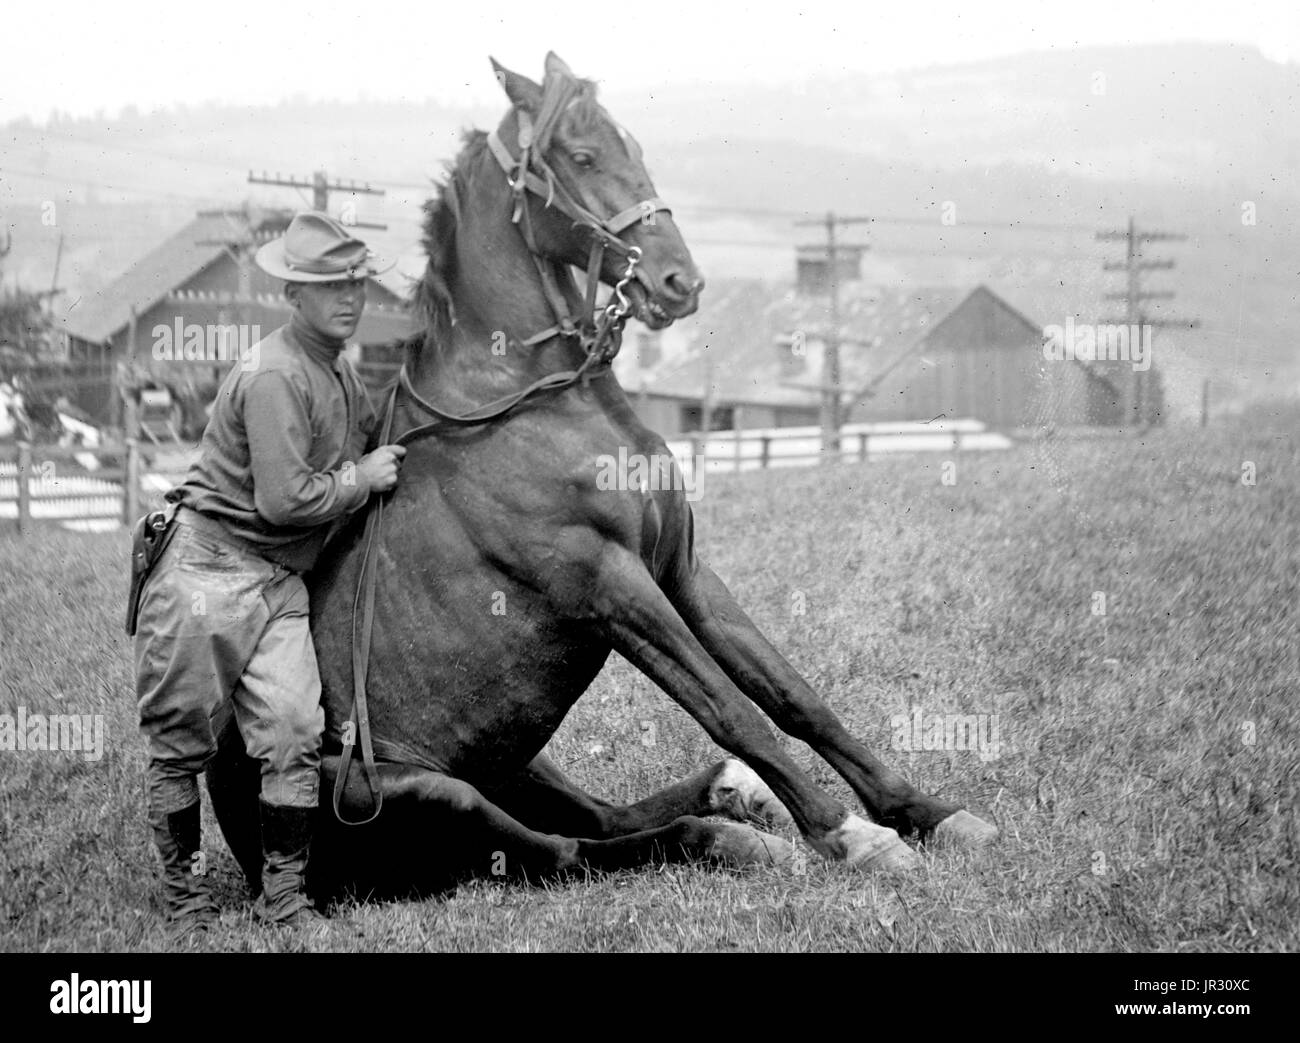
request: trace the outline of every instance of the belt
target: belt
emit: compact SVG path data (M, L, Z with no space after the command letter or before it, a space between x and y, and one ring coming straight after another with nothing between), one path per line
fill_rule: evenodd
M243 553L248 554L273 566L289 569L266 557L266 548L234 534L218 519L201 513L182 505L176 515L177 522L209 536Z

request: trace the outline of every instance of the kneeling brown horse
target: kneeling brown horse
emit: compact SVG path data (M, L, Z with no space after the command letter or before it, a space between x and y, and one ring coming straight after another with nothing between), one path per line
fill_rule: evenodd
M406 375L391 391L391 436L410 440L400 485L386 504L370 558L360 518L344 531L309 584L327 716L323 795L345 774L336 812L361 820L383 799L383 812L362 827L348 827L324 813L311 868L317 879L364 889L421 888L460 872L544 875L575 867L628 867L656 858L779 862L792 851L787 842L707 815L795 824L809 845L826 857L875 868L901 868L918 860L899 832L980 845L996 836L994 826L918 790L870 755L759 632L693 548L693 518L679 481L611 491L597 482L601 457L671 458L664 441L640 423L607 363L627 312L654 329L695 311L703 282L664 203L656 198L635 141L596 103L593 86L548 54L544 86L497 66L511 107L495 134L471 133L437 200L426 207L427 270L417 296L428 331L409 345ZM657 683L735 757L630 807L613 806L577 790L540 752L614 649ZM242 865L258 867L256 785L232 727L208 775L221 827ZM360 570L368 559L375 569L373 649L367 687L376 770L346 770L354 729L352 640ZM806 742L846 780L875 822L850 813L805 777L782 750L750 700L786 732ZM440 410L462 414L532 386L533 392L488 422L442 420ZM595 310L596 282L617 287L606 310ZM586 295L574 283L569 266L588 268Z

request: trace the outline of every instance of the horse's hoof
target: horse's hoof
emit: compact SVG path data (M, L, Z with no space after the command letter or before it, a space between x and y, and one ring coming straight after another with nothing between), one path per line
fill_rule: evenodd
M716 832L708 857L732 866L773 865L783 866L792 863L794 856L794 846L784 839L758 831L750 827L731 823L718 823L712 827Z
M958 846L972 848L977 848L989 845L995 842L999 833L995 826L964 810L958 810L940 822L933 831L932 843L937 847L949 847Z
M826 843L834 857L840 857L850 865L874 871L910 872L921 868L921 859L901 838L894 829L870 823L851 813L843 825L827 837Z
M921 857L896 834L891 838L887 838L877 847L863 857L852 862L853 865L873 871L909 873L919 870L922 864Z
M762 779L747 765L737 759L727 759L709 786L708 797L710 811L743 822L754 818L771 829L792 829L795 825L788 811Z

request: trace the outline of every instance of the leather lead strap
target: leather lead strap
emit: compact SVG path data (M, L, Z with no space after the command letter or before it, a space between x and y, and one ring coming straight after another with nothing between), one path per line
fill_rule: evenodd
M378 562L385 494L371 498L365 524L362 561L353 608L352 651L353 701L349 741L344 741L332 799L335 817L344 825L364 825L374 820L382 809L383 795L374 754L368 711L366 686L372 641ZM448 424L476 425L496 419L511 411L526 399L543 392L562 390L589 376L592 370L606 364L591 353L577 369L547 375L520 391L493 401L462 415L445 412L418 394L411 384L404 364L387 403L380 444L406 445ZM342 812L342 801L357 744L361 746L362 762L373 809L365 819L346 819ZM406 393L418 407L437 419L407 430L394 440L391 434L398 391Z
M378 544L382 523L384 495L371 498L364 531L364 547L352 615L352 652L353 698L349 735L345 736L332 798L335 817L341 824L353 826L365 825L377 818L382 808L383 793L375 760L368 713L367 694L368 667L372 636L378 561ZM354 820L346 819L342 812L342 801L357 740L361 746L363 771L366 778L373 809L365 819ZM388 444L392 429L397 391L395 386L386 408L380 444Z

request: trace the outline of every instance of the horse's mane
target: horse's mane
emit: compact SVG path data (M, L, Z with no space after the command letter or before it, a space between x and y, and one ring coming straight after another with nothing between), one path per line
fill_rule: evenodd
M450 322L452 301L449 287L455 264L455 242L459 219L459 207L469 188L469 169L486 147L487 134L480 130L467 130L463 135L463 146L457 157L445 166L445 181L439 186L436 194L424 203L421 241L427 257L426 268L414 291L413 304L416 313L428 327L436 332Z
M452 301L449 287L454 274L456 233L459 223L459 209L472 187L469 173L486 148L487 135L483 130L471 129L464 132L462 150L445 168L446 177L435 195L423 205L422 241L427 257L426 268L413 293L413 307L416 315L423 320L424 330L406 341L408 357L412 352L418 354L426 339L426 332L431 332L436 343L446 343L449 338L452 319ZM594 81L575 78L576 92L565 109L564 120L574 133L584 133L600 118L600 107L596 100L596 85Z

